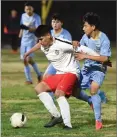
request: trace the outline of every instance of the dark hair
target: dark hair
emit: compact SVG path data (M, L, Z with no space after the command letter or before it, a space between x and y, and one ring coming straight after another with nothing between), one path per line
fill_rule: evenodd
M30 6L34 7L32 2L27 2L23 5L26 6Z
M100 18L97 14L92 12L90 12L86 13L83 17L83 22L88 22L88 24L93 25L97 28L95 29L98 29L100 25Z
M58 13L54 13L51 18L51 20L55 19L53 20L58 20L62 22L63 22L63 20L62 16Z
M51 27L47 25L41 25L39 26L38 26L35 32L35 36L39 38L39 37L43 36L48 33L50 33Z

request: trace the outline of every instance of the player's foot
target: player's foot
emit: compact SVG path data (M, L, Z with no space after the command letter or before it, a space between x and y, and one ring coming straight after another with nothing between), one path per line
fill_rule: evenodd
M102 128L103 127L102 122L98 121L96 121L96 125L94 126L96 126L96 130L98 130Z
M37 77L38 81L39 84L42 80L42 75L41 75Z
M71 130L72 128L68 126L67 127L66 125L62 128L66 130Z
M59 117L55 118L57 117L52 117L50 121L46 124L45 123L44 127L49 128L55 126L55 125L63 122L63 121L62 117Z
M104 92L102 91L100 91L99 95L101 99L101 103L107 103L107 98Z
M12 50L11 53L13 54L17 54L19 52L16 50Z
M30 85L33 84L32 81L26 81L25 83L26 85Z

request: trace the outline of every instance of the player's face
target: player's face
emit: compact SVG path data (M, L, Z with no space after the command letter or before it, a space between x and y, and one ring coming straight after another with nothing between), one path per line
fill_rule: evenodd
M11 12L11 16L14 17L18 16L17 15L17 11L13 10Z
M33 10L34 10L32 6L25 6L25 9L24 9L26 13L30 16L32 16L33 12Z
M85 22L83 28L84 33L89 36L91 35L95 28L95 26L93 25L88 24L88 22Z
M51 43L52 42L52 38L51 38L50 34L48 34L39 38L39 43L41 43L41 45L45 46L43 47L48 47Z
M61 21L53 19L51 23L52 27L54 30L58 30L62 28L63 23Z

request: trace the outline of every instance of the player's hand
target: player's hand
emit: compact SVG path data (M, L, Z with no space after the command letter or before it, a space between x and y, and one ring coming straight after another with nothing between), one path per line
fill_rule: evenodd
M76 48L81 45L80 44L78 41L72 41L72 44L74 48Z
M76 59L78 60L82 60L87 58L87 54L86 54L82 52L78 53L80 52L78 52L74 54Z
M25 30L29 30L29 27L25 26L27 25L22 24L21 23L20 28Z
M27 58L29 54L25 53L23 57L24 59L25 61L26 59Z

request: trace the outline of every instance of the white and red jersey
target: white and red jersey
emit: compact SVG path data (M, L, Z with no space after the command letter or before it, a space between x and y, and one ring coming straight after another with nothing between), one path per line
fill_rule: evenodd
M74 54L74 50L72 44L68 43L70 42L63 41L63 39L55 39L53 42L53 43L49 48L41 46L41 49L45 54L47 58L52 64L57 71L56 75L57 74L61 74L70 73L76 74L78 76L80 72L80 68L79 61L75 60L75 58L73 54Z

